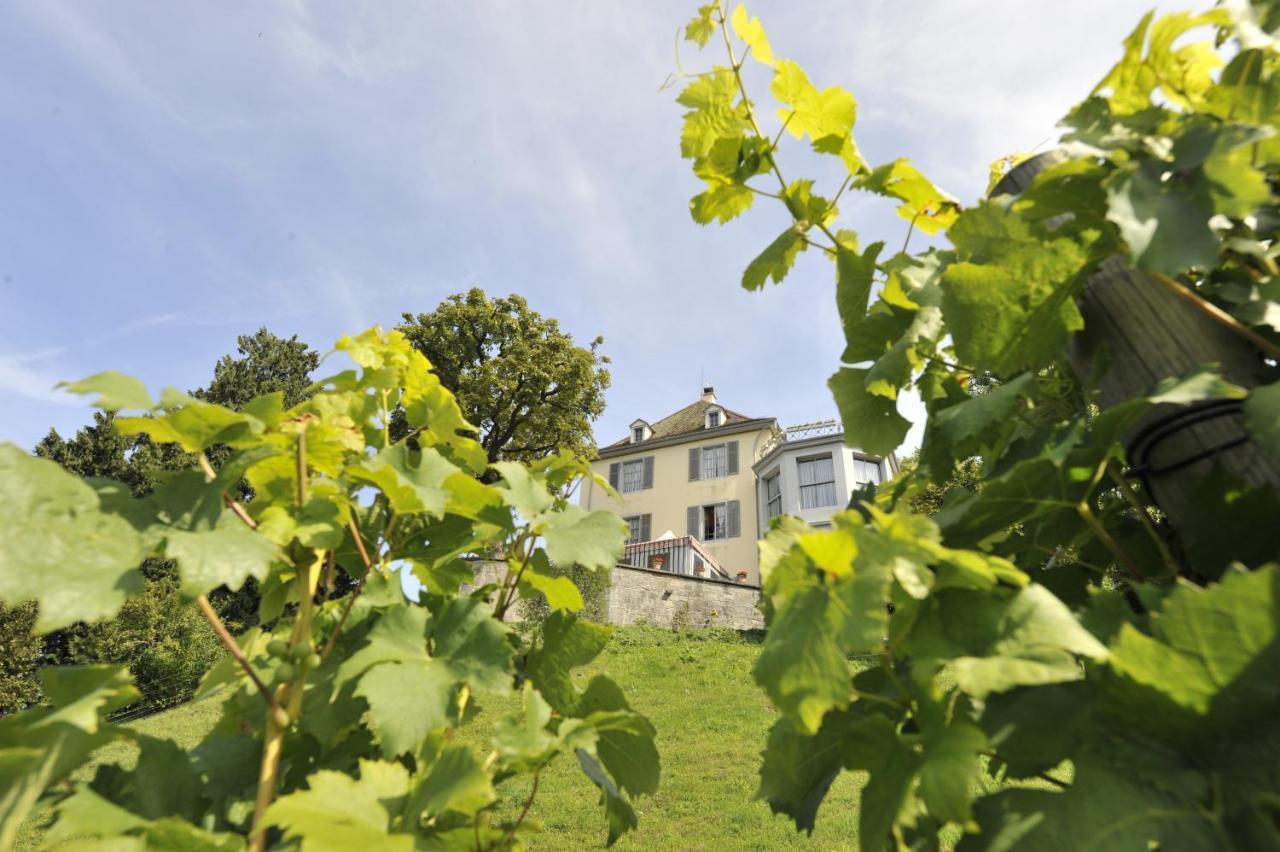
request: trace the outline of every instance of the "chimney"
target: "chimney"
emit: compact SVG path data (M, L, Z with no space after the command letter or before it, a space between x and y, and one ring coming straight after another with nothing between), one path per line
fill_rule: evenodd
M714 403L717 401L713 386L705 386L702 391L701 400L710 403Z

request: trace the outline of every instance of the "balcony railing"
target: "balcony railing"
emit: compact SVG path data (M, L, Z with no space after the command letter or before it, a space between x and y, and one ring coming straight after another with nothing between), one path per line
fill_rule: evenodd
M840 434L844 430L839 421L834 419L829 419L790 426L778 431L762 446L759 457L763 458L779 445L784 443Z
M702 576L720 579L730 579L729 575L710 554L705 551L697 540L689 535L683 537L630 543L625 546L621 564L633 567L644 568L687 576Z

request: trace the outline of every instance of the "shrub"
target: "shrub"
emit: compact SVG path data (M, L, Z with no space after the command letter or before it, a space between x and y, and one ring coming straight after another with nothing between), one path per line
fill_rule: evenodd
M33 633L37 612L35 603L28 603L10 608L0 604L0 714L21 710L39 701L42 694L38 676L42 644L40 638Z

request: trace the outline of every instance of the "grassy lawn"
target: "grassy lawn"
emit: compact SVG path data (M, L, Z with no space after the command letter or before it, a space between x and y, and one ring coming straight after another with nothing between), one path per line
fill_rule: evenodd
M773 816L765 803L753 801L761 747L775 715L750 674L759 646L725 631L693 631L681 634L652 628L620 628L601 657L578 673L582 685L594 674L605 673L623 686L634 708L648 715L657 728L663 771L658 794L636 801L640 827L617 844L617 849L851 849L856 831L855 796L860 780L846 773L837 779L824 801L813 838L795 832L787 819ZM597 792L573 761L562 756L543 774L530 818L544 829L530 844L536 849L603 848L606 830ZM216 698L172 710L135 723L137 730L174 739L179 745L195 745L218 718L219 702ZM468 729L468 737L483 746L494 720L516 706L514 700L509 707L492 703ZM515 816L528 793L529 783L516 780L501 787L503 815ZM104 748L100 760L127 763L134 759L128 744ZM18 848L33 848L38 841L42 816L19 839ZM84 767L76 777L90 778L93 769Z

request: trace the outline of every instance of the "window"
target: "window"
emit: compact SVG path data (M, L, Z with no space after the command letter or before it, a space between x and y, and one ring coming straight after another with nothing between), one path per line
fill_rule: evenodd
M707 479L720 478L726 476L728 472L727 459L727 448L724 444L702 448L702 464L701 479Z
M644 480L644 460L635 460L622 463L621 492L628 493L639 491L643 488Z
M711 429L716 428L720 425L721 417L721 412L717 411L710 411L707 416L707 428Z
M712 479L735 475L739 472L738 467L738 441L734 440L719 444L701 447L693 447L689 449L689 481L697 481L701 479Z
M707 541L728 538L727 515L726 504L721 503L702 507L703 517L703 533L702 540Z
M776 473L764 480L766 501L766 518L769 519L782 514L782 500L780 478L780 474Z
M643 441L645 437L645 430L643 426L636 426L633 430L633 442L638 443Z
M800 504L801 509L810 509L837 505L833 461L830 455L818 458L799 460L798 465Z
M740 501L733 500L725 502L688 507L688 535L703 541L712 541L740 536Z
M879 483L882 479L881 464L877 462L859 458L853 459L854 475L855 482L860 485L867 483Z
M631 516L624 519L627 523L629 528L627 542L628 544L648 541L650 537L650 521L651 517L648 513L643 515Z

